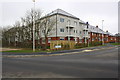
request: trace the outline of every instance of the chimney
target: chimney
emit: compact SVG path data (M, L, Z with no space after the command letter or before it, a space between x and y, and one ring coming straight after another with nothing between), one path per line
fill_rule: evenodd
M95 27L98 28L98 26Z
M86 22L87 28L89 28L89 24L90 23Z

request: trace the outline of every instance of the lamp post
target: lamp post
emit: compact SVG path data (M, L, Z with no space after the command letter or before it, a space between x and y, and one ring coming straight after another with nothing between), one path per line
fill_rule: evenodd
M77 23L75 21L75 43L77 43L77 35L76 37L77 33L76 35L77 32L77 28L76 30L77 26Z
M70 41L70 36L69 38L70 33L69 30L70 24L70 20L68 20L68 41Z
M57 9L56 18L56 42L58 47L58 45L57 34L57 30L58 32L57 27L57 23L58 17L57 19L58 11ZM57 49L58 49L58 48L57 47Z
M89 24L90 23L86 22L87 28L89 30L88 27L89 29ZM88 48L89 46L89 36L88 37ZM88 31L88 35L89 35L89 31Z
M35 51L35 0L33 0L34 4L33 17L33 51Z
M57 40L57 19L58 11L57 9L56 18L56 42Z
M103 31L102 32L102 45L104 45L104 35ZM104 20L102 20L102 30L103 30L103 25Z

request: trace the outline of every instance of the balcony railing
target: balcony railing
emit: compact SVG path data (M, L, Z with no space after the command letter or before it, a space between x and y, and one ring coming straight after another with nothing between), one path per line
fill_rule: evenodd
M69 37L75 37L75 35L70 35L72 34L68 35L65 36Z
M69 28L67 27L71 28L75 28L75 26L71 25L66 25L66 28Z
M86 37L90 38L90 36L88 35L83 35L83 37Z
M88 28L83 28L83 31L88 31Z

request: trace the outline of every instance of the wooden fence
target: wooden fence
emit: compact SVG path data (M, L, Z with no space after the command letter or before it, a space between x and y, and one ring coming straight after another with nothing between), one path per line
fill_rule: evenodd
M75 41L71 41L63 40L53 40L55 41L51 41L50 44L50 49L74 49L75 45Z

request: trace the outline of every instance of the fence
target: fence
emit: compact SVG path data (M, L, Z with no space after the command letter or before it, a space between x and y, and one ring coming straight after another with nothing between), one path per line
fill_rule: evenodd
M61 40L53 40L55 41L51 41L50 44L50 49L74 49L75 45L75 41L71 41Z

